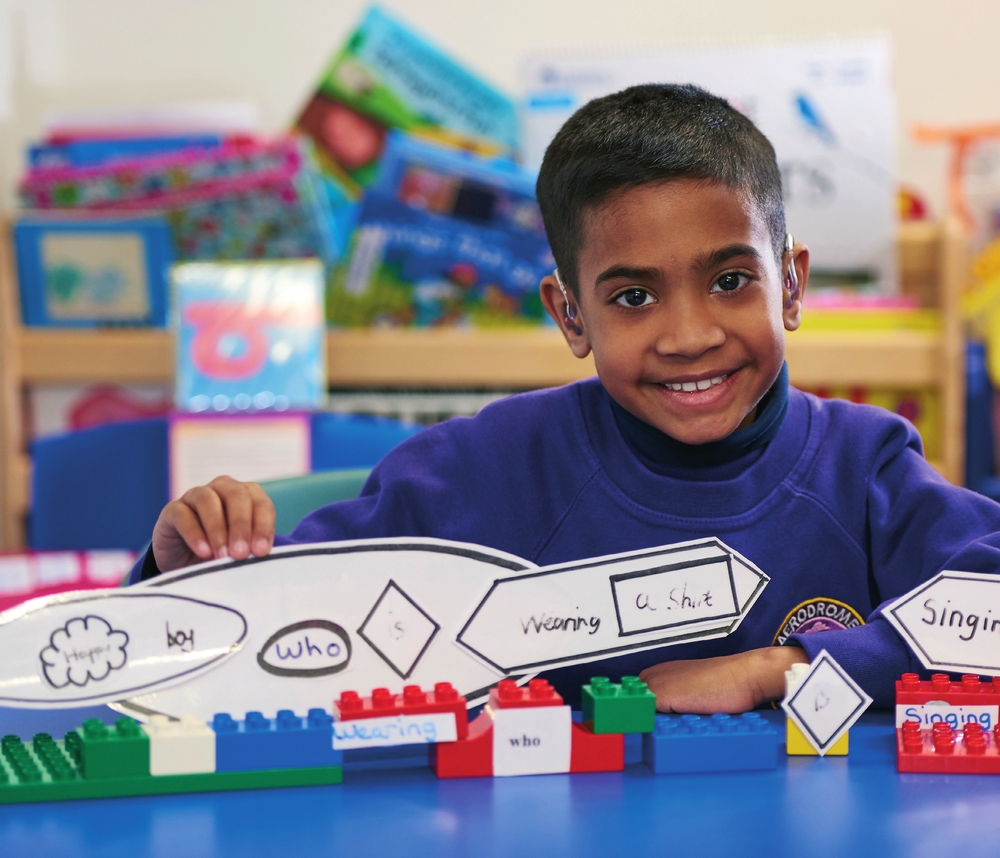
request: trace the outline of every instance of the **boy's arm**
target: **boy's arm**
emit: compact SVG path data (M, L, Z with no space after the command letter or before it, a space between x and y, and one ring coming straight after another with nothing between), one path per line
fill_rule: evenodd
M639 675L657 697L657 709L662 712L705 714L747 712L767 702L779 700L784 696L784 673L795 663L809 661L809 657L800 647L793 645L755 649L732 655L704 659L671 661L652 666Z

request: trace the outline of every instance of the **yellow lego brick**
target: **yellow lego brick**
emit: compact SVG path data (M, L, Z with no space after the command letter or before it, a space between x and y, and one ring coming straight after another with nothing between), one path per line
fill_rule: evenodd
M787 754L791 756L818 756L818 752L812 746L802 732L791 719L786 718L786 744ZM848 755L849 737L849 730L828 750L826 756L844 756Z

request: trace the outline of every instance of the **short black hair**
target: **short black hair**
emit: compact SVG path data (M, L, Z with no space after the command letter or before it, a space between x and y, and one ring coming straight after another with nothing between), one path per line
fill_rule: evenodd
M703 179L747 192L766 220L778 263L784 250L785 221L780 174L772 145L749 118L722 99L695 85L643 84L588 102L568 119L547 148L535 187L551 249L563 280L578 293L577 257L583 240L584 214L618 192L651 182L682 178Z

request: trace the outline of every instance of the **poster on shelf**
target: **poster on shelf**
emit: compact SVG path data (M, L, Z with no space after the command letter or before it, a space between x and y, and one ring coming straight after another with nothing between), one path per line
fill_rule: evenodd
M809 244L813 270L835 274L852 283L874 283L883 291L895 291L896 147L895 107L890 42L883 38L848 41L745 44L610 56L545 54L526 58L521 69L524 98L525 161L537 170L547 145L570 114L590 100L640 83L695 83L720 96L750 117L774 145L781 171L789 232Z
M325 330L323 306L323 268L316 259L263 262L226 262L182 263L171 268L172 326L177 334L177 363L175 400L178 407L189 412L238 412L319 408L326 395Z

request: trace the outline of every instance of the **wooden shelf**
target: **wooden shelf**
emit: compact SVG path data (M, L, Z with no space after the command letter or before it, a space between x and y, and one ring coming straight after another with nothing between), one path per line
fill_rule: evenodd
M577 360L556 331L523 329L510 331L403 330L330 332L327 339L328 376L331 387L440 388L530 388L563 384L595 374L593 359ZM859 385L897 387L917 387L939 383L942 373L942 334L910 331L870 332L801 332L789 334L787 355L792 383L808 387L827 385ZM26 384L87 383L172 383L174 358L172 334L162 330L90 330L22 329L19 333L22 376Z

